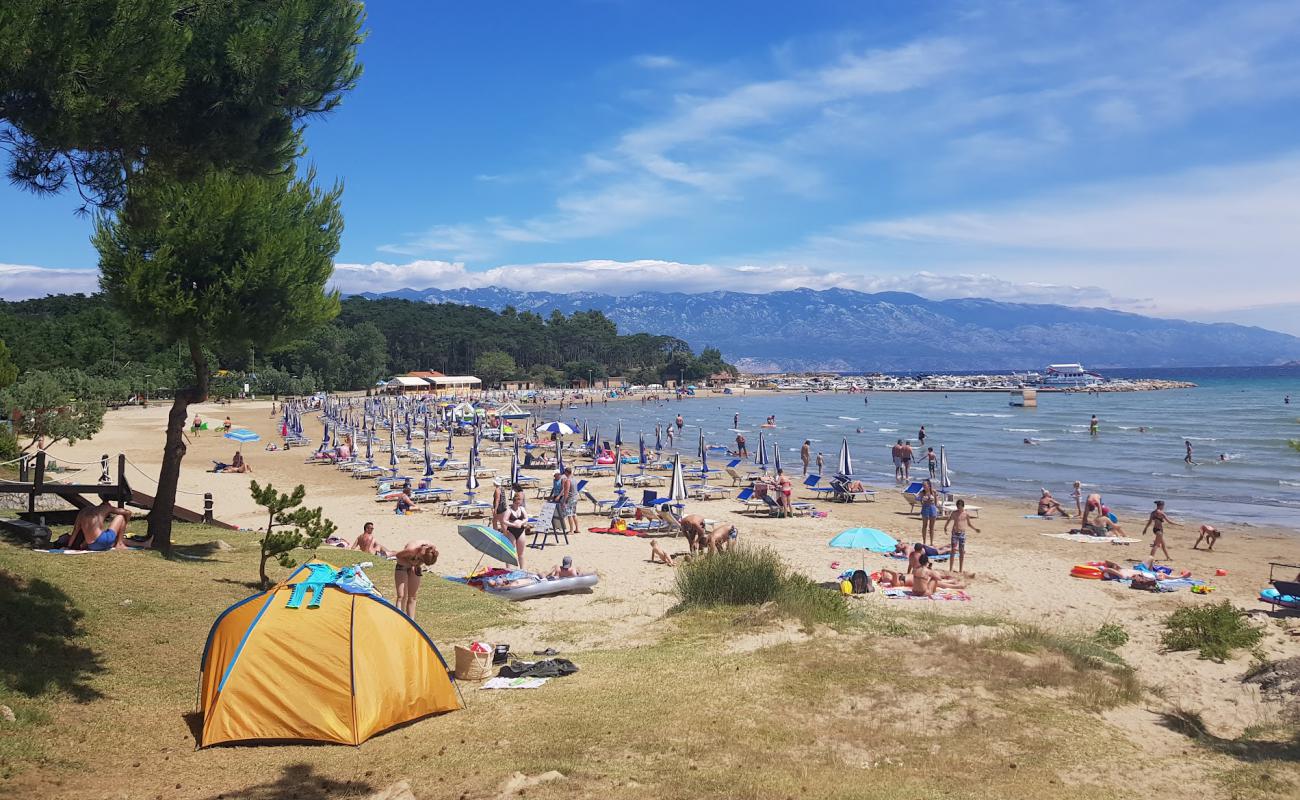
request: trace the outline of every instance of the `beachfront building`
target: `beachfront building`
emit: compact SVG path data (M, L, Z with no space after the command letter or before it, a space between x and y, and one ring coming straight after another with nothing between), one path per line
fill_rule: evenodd
M430 385L428 381L422 378L406 375L395 377L384 383L384 392L391 394L405 394L409 392L420 393L428 391Z

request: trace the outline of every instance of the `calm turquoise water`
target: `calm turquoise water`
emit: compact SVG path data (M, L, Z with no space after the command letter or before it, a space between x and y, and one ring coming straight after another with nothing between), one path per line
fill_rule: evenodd
M1264 525L1280 525L1300 530L1300 454L1286 446L1287 439L1300 439L1300 368L1108 371L1110 376L1180 378L1199 383L1196 389L1110 394L1040 394L1037 409L1011 408L1004 393L873 393L867 396L838 394L704 398L656 404L618 403L564 410L564 420L583 419L600 427L602 439L612 439L615 420L623 419L625 445L635 448L637 433L643 429L652 448L656 421L667 426L680 411L687 423L687 437L676 442L683 453L693 454L701 427L708 443L734 446L732 415L738 412L751 450L756 447L760 423L774 413L779 427L766 432L779 443L787 469L799 473L798 449L804 439L811 439L833 471L842 437L848 438L857 471L885 487L893 481L889 448L897 438L910 439L915 448L918 427L926 426L928 446L946 445L955 489L968 493L1026 500L1026 509L1044 486L1065 502L1075 479L1083 482L1086 490L1100 491L1112 507L1145 513L1154 499L1167 499L1170 516ZM1191 440L1197 466L1184 465L1184 440ZM1099 437L1088 436L1089 417L1095 413L1101 421ZM1036 447L1023 444L1026 436L1040 442Z

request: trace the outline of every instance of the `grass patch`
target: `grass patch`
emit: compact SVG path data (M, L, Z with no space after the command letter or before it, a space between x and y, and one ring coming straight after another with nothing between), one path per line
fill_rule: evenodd
M771 603L782 615L796 619L806 626L821 624L843 624L849 620L849 605L840 592L824 588L801 574L792 572L772 549L740 546L691 561L679 567L675 581L675 589L679 602L678 610L724 606L760 606Z
M1118 623L1103 623L1092 636L1093 641L1102 646L1111 650L1122 646L1128 642L1130 637L1126 629Z
M1165 631L1161 636L1161 645L1169 651L1198 651L1201 658L1222 662L1227 660L1234 650L1252 648L1262 640L1264 631L1248 623L1245 612L1226 601L1217 604L1205 606L1186 606L1172 613L1164 622Z

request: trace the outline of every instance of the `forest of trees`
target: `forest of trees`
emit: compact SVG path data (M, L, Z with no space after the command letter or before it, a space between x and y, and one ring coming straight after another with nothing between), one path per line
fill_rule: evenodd
M695 381L720 371L734 371L713 347L696 356L685 342L672 336L644 334L619 335L613 322L599 312L553 313L549 318L508 308L499 313L484 308L452 304L439 305L393 299L371 300L355 297L343 301L338 317L276 352L208 352L213 371L212 394L225 397L238 392L247 380L259 394L295 394L323 390L355 390L372 386L379 379L413 370L435 370L448 374L475 374L489 386L508 379L528 379L547 386L567 385L569 380L621 375L633 383L649 384L682 377ZM163 344L161 339L134 326L101 295L56 295L40 299L0 303L0 334L20 375L35 371L77 369L96 379L107 402L124 400L147 389L151 394L166 393L185 382L191 369L189 353Z

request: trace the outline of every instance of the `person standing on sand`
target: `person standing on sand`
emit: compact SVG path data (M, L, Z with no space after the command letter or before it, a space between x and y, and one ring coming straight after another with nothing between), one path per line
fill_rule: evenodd
M819 451L816 457L817 470L817 474L820 475L824 474L824 458L823 454Z
M801 447L800 456L803 467L803 475L806 476L808 474L810 461L810 440L805 440Z
M1098 435L1099 429L1099 421L1096 415L1092 414L1089 426L1090 436L1095 437Z
M939 513L939 498L930 480L923 481L922 489L918 496L921 507L921 524L922 544L934 544L934 529Z
M1082 503L1082 490L1080 481L1073 481L1072 497L1074 500L1076 508L1076 516L1082 518L1083 514Z
M964 562L967 527L979 534L979 529L973 525L970 515L965 509L965 499L958 499L954 510L945 522L945 534L952 526L951 539L951 554L958 559L958 572L964 572Z
M1152 529L1154 537L1150 553L1153 560L1157 549L1161 550L1166 560L1170 559L1164 539L1164 525L1168 524L1177 527L1178 523L1169 518L1164 512L1165 500L1156 500L1155 508L1150 514L1142 532L1144 536L1148 529Z
M576 534L578 530L577 508L578 502L577 490L572 477L572 467L566 467L564 471L567 488L562 512L566 521L566 526L570 534Z

